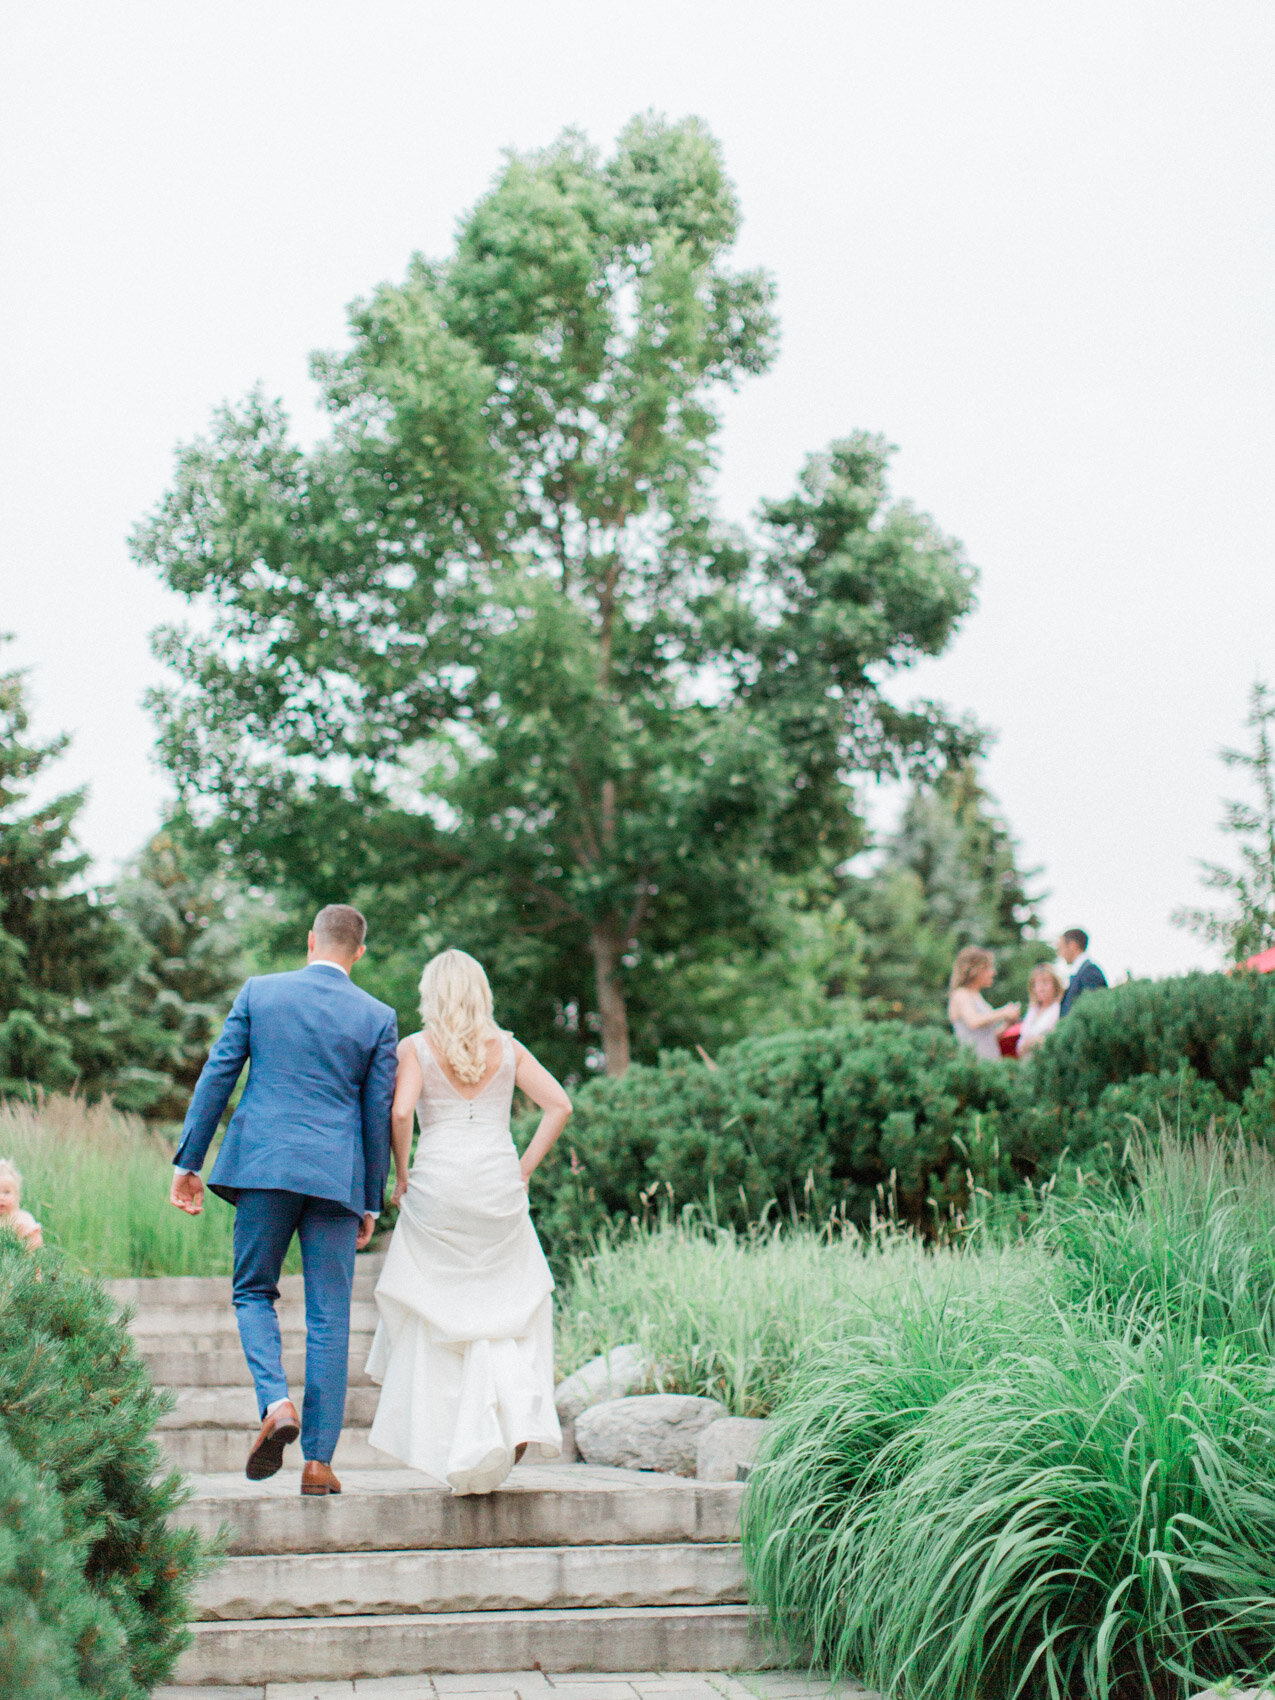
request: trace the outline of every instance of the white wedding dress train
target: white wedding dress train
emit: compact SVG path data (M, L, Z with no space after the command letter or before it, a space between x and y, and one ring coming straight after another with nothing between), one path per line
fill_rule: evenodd
M375 1296L380 1315L366 1370L383 1387L370 1437L372 1445L463 1494L490 1492L509 1475L517 1445L525 1442L540 1457L560 1455L562 1438L553 1398L552 1278L533 1226L509 1124L516 1065L512 1036L502 1033L502 1058L497 1072L475 1098L467 1099L450 1083L422 1034L414 1038L423 1076L416 1157Z

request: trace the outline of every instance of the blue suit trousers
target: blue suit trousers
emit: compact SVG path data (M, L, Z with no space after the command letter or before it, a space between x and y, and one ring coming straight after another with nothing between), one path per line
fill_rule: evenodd
M268 1405L290 1395L282 1364L281 1336L275 1305L279 1297L278 1278L294 1233L299 1237L303 1262L307 1334L305 1392L302 1416L301 1441L304 1459L330 1463L343 1425L348 1373L350 1311L359 1216L332 1200L279 1190L245 1189L240 1193L235 1216L233 1300L242 1345L253 1379L262 1418Z

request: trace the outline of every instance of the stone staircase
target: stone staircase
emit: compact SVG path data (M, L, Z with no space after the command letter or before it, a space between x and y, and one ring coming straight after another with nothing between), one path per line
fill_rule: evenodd
M362 1373L374 1323L372 1291L380 1261L374 1255L359 1258L346 1427L334 1461L346 1489L340 1497L304 1499L299 1495L299 1448L291 1448L282 1473L266 1483L248 1483L242 1469L258 1420L225 1280L174 1278L112 1283L116 1299L134 1309L131 1331L157 1382L175 1390L178 1408L163 1423L161 1439L172 1462L192 1475L193 1493L181 1521L222 1542L226 1560L199 1585L193 1639L174 1680L188 1686L339 1681L443 1672L754 1670L774 1662L750 1622L737 1532L742 1486L576 1464L524 1464L491 1496L458 1498L370 1448L367 1438L377 1391ZM304 1369L304 1315L299 1279L281 1282L285 1364L297 1398Z

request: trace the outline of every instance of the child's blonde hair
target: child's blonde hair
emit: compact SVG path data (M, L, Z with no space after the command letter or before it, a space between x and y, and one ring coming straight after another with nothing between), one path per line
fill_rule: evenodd
M487 1069L488 1043L500 1033L493 1017L493 1002L490 986L481 964L466 952L450 948L427 962L420 983L420 1009L424 1027L432 1037L443 1058L462 1082L472 1085L481 1080Z
M0 1158L0 1179L9 1178L13 1183L20 1196L22 1187L22 1176L12 1161L6 1158Z

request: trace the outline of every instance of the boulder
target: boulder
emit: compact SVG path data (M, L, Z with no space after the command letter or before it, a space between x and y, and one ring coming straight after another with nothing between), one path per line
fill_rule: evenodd
M686 1395L656 1394L608 1400L583 1411L575 1422L575 1442L581 1455L587 1463L691 1476L695 1475L697 1445L701 1431L727 1415L725 1408L715 1400Z
M583 1411L601 1401L621 1398L646 1384L652 1377L653 1367L638 1345L628 1344L615 1347L605 1354L588 1361L560 1383L555 1392L555 1404L560 1422L572 1422Z
M754 1459L767 1424L763 1419L724 1417L707 1425L698 1435L695 1473L698 1479L712 1481L733 1481L745 1479Z

